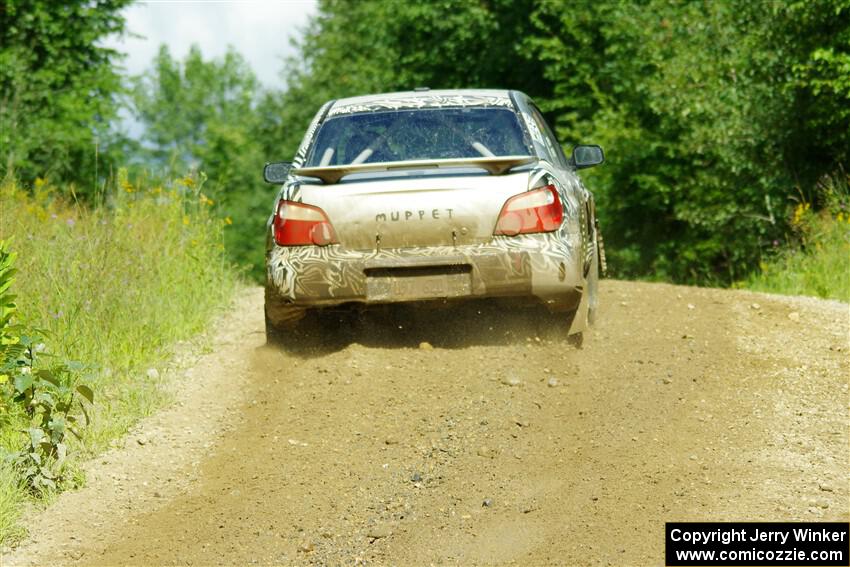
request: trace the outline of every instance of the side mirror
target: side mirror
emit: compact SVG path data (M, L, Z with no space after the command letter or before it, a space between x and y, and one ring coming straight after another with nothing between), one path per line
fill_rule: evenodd
M271 163L266 163L263 172L263 178L265 182L275 184L280 184L285 182L292 168L292 162L273 162Z
M604 153L602 149L599 145L577 145L573 150L571 160L576 169L580 169L592 167L603 163L604 159Z

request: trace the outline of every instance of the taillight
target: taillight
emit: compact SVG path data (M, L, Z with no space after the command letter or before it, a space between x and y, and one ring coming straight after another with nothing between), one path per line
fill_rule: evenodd
M327 216L321 208L296 202L280 200L273 222L275 242L281 246L313 245L324 246L338 242L336 236Z
M554 231L560 227L563 217L563 208L556 189L554 185L547 186L514 196L507 200L501 211L494 234L512 236L520 234L547 232Z

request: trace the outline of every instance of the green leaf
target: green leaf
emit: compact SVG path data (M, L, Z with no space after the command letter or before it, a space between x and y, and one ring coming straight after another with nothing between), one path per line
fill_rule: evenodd
M40 428L31 428L27 431L30 437L32 447L37 447L41 443L45 436L44 431Z
M59 387L60 383L59 379L56 378L52 370L42 369L36 373L39 378L53 385Z
M34 382L34 377L30 374L20 374L15 377L14 383L15 389L18 393L22 393L31 388Z
M54 443L60 442L65 433L66 427L66 423L64 419L60 416L53 416L48 425L48 426L51 431L51 437Z
M52 396L47 392L41 391L34 395L33 399L37 402L48 407L53 407L56 405L54 400Z
M84 384L81 384L76 387L76 391L82 396L90 403L93 403L94 395L92 389Z
M26 352L26 346L19 344L14 344L10 345L0 345L0 361L7 361L11 367L19 357Z

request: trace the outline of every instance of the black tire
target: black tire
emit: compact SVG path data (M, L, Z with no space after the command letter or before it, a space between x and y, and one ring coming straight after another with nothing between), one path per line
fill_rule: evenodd
M283 310L277 305L271 313L267 303L265 310L265 324L266 344L290 353L298 354L325 349L331 351L341 348L350 343L352 332L352 317L336 312L325 312L313 309L297 308L284 305Z
M272 346L282 346L285 342L287 334L286 330L276 325L269 319L267 310L265 310L265 328L266 344Z
M265 298L264 313L267 344L282 345L287 337L291 337L305 316L307 312L304 308L295 307L284 302L280 297L276 290L267 286L265 290Z

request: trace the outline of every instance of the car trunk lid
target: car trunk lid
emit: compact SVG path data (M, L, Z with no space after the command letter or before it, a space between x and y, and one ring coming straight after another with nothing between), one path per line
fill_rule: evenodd
M454 175L412 175L414 171L388 178L372 176L331 185L302 185L299 190L303 202L319 207L326 212L341 244L347 248L357 250L442 246L458 246L490 241L502 206L508 198L527 189L528 172L520 172L504 175L482 175L478 173Z

